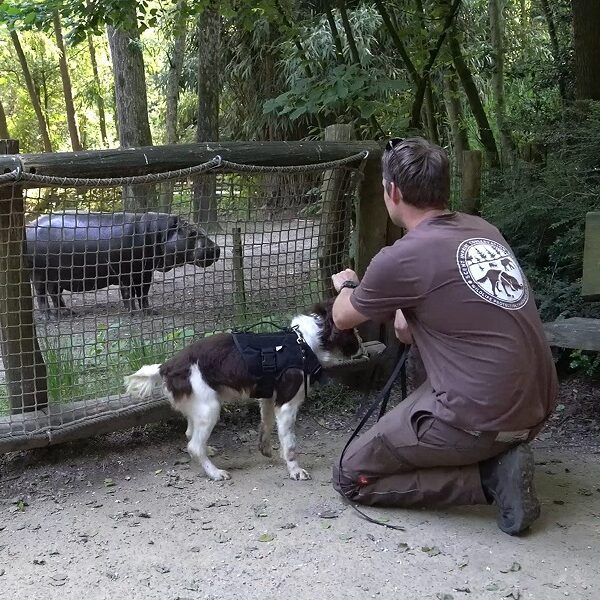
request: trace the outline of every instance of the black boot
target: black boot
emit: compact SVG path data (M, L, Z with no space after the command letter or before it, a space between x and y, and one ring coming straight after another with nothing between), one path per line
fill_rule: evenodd
M535 491L533 479L534 473L534 461L532 449L528 443L518 445L495 457L479 463L482 486L485 494L490 502L495 502L498 507L498 513L497 522L500 529L510 535L517 535L526 530L540 515L540 506Z

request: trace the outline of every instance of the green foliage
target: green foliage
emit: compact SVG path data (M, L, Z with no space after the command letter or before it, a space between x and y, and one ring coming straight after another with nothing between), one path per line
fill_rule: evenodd
M340 115L352 110L356 109L362 118L368 119L378 110L378 101L390 93L403 91L407 89L406 81L393 79L383 76L373 80L372 75L357 64L329 66L326 70L312 76L296 80L289 90L274 99L264 102L264 113L275 112L278 116L287 115L294 120L306 114L329 114Z
M597 304L584 305L580 297L585 218L586 213L599 208L600 186L600 104L592 104L580 111L576 109L565 112L562 119L549 125L542 133L540 141L548 150L544 164L528 164L520 162L500 173L492 173L486 182L484 197L484 215L499 227L513 248L526 272L537 295L542 317L547 320L556 318L559 314L566 315L600 316L600 309Z
M571 351L569 365L570 369L593 379L600 379L600 353L594 352L588 352L579 350Z
M406 81L383 55L377 37L381 29L381 18L373 6L365 3L348 12L353 34L360 58L360 64L354 63L338 10L332 11L343 56L337 56L334 36L325 16L321 15L301 22L291 35L298 36L283 43L281 49L284 57L283 67L288 89L280 95L266 100L263 106L263 113L286 117L293 121L306 116L319 115L331 120L342 119L347 122L370 118L381 110L390 99L402 94L409 88ZM301 39L300 46L296 43L296 39Z

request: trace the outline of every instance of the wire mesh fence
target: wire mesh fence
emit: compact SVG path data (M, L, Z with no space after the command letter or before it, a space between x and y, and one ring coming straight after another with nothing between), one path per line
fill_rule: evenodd
M365 154L332 163L300 167L250 167L217 160L204 170L111 181L60 179L29 176L28 188L5 182L0 188L1 197L11 206L0 225L2 239L15 238L0 249L0 298L2 334L2 361L0 365L0 439L42 431L51 436L53 431L130 407L133 401L123 395L122 379L145 364L162 362L194 339L260 321L287 325L292 315L330 294L330 273L347 265L351 252L353 202ZM19 245L19 222L9 216L19 214L19 202L23 203L26 239Z

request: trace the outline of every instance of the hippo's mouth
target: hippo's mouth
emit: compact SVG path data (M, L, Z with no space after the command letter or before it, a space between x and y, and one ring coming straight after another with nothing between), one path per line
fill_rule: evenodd
M209 266L216 262L219 258L220 254L220 249L218 245L213 248L207 249L196 249L194 264L199 267L203 267L204 268Z
M208 257L204 258L198 258L194 261L194 265L200 267L204 268L209 266L216 262L217 258L211 258Z

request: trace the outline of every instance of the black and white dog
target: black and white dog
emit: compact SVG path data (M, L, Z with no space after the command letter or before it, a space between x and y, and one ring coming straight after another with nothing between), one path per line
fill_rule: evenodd
M128 394L139 397L149 396L157 385L161 382L173 407L187 417L188 453L199 461L207 476L213 480L230 479L229 473L216 467L208 456L208 439L219 418L221 404L252 398L260 401L261 422L259 437L259 448L262 454L268 457L272 455L271 432L276 419L282 457L286 462L290 478L297 480L310 479L309 474L300 467L296 459L295 423L298 410L305 397L305 385L309 385L320 367L327 367L342 359L356 355L361 349L360 339L354 330L341 331L335 327L332 317L333 300L314 306L313 314L296 316L292 321L290 330L284 335L263 336L262 350L258 341L262 334L245 334L238 339L235 334L217 334L191 344L165 363L144 366L135 373L124 378ZM262 364L263 374L259 373Z

